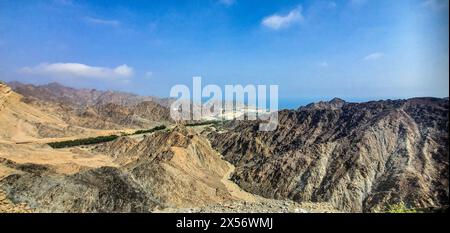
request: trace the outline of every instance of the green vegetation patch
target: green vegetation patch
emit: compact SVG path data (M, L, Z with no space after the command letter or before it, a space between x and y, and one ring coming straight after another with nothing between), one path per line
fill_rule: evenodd
M166 129L166 126L164 125L159 125L161 126L157 126L153 128L145 130L138 130L131 134L134 135L140 134L151 133L157 131Z
M386 211L388 213L417 213L418 211L416 209L412 208L408 208L403 201L399 203L390 205L387 206Z
M217 125L223 121L215 120L211 120L209 121L204 121L189 123L188 123L184 125L188 127L195 126L210 125L210 124Z
M53 148L62 148L78 146L84 145L88 145L106 142L114 140L118 138L120 136L116 135L110 135L108 136L103 136L93 137L81 139L72 140L48 143L49 146Z
M121 136L115 135L110 135L108 136L102 136L79 139L65 141L55 142L48 143L49 146L53 148L60 148L73 147L78 146L95 144L102 143L115 140L116 139ZM122 134L122 136L134 135L139 134L150 133L161 130L166 129L166 125L161 125L150 129L142 130L138 130L131 134Z

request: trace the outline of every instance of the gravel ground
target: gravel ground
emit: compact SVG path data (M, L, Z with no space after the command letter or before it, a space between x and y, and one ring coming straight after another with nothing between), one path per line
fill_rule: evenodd
M314 203L310 202L298 203L291 201L264 199L262 199L256 202L247 202L243 201L221 204L213 204L200 207L184 208L173 208L157 209L153 212L160 213L335 213L339 212L327 203ZM25 203L15 204L7 198L5 192L0 190L0 213L29 213L33 211L27 207Z
M160 210L156 210L153 212L164 213L335 213L339 212L330 205L331 204L325 203L312 203L310 202L298 203L291 201L273 200L268 199L257 202L235 202L231 203L219 204L207 205L202 207L184 208L168 208Z

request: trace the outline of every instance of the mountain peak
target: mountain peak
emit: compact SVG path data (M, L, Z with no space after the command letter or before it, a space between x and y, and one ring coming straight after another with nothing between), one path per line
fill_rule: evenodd
M321 101L309 104L304 107L300 107L299 110L303 108L322 109L337 109L342 107L342 106L347 103L342 99L336 97L328 101Z
M335 97L329 101L329 103L334 104L338 104L345 103L346 101L337 97Z

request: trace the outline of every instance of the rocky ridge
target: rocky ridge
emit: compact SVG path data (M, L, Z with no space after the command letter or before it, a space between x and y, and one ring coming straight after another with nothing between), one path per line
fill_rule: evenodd
M277 130L270 132L258 132L258 122L240 121L229 122L219 131L213 131L208 135L214 148L223 154L225 159L237 167L232 179L245 190L269 198L283 199L287 198L300 202L329 202L342 211L363 212L383 211L386 205L404 202L410 207L447 207L449 194L448 183L448 123L449 101L444 99L428 98L416 98L407 100L374 101L365 103L347 103L339 99L307 105L296 110L284 110L279 112L279 124Z
M24 96L38 99L49 102L55 102L78 106L89 106L109 104L110 103L127 106L135 105L145 101L151 101L165 107L169 107L172 100L168 98L160 98L149 96L140 96L124 92L116 91L104 91L93 89L78 89L65 86L55 82L43 85L26 84L16 81L6 83L8 84L14 91Z

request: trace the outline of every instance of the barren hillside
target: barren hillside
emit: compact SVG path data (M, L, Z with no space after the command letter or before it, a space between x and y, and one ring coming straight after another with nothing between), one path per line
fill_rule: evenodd
M287 110L279 112L279 124L277 130L270 132L258 132L258 122L238 121L228 123L219 133L214 131L208 135L214 147L224 155L225 159L236 166L236 172L232 179L247 191L270 198L289 198L298 202L311 201L321 201L330 202L339 209L349 211L381 211L388 205L404 201L409 208L426 207L442 207L448 205L449 191L448 187L449 145L448 137L449 117L449 99L423 98L389 101L375 101L364 103L347 103L338 99L308 105L297 110Z
M91 134L95 133L95 130L89 130L79 127L70 125L54 115L46 113L22 101L23 97L10 89L7 85L0 83L0 140L6 141L23 142L29 141L37 138L52 137L61 137L85 134Z

